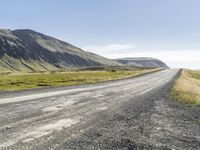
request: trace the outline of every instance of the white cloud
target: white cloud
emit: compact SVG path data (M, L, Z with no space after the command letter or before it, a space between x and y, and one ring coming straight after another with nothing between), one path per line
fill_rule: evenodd
M132 53L130 53L131 56L136 57L150 57L157 58L167 63L169 66L177 68L189 68L200 69L200 50L167 50L155 51L147 50L149 51L144 51Z
M196 34L186 35L179 38L181 39L185 39L198 38L200 37L200 33L194 33Z
M191 49L185 50L175 49L177 50L148 50L150 49L144 50L140 50L140 51L136 49L136 45L134 44L109 44L111 45L100 46L96 46L94 45L85 47L84 50L85 50L96 53L105 57L110 58L114 58L133 57L151 57L159 59L163 61L169 65L170 67L177 68L191 68L200 69L200 50Z

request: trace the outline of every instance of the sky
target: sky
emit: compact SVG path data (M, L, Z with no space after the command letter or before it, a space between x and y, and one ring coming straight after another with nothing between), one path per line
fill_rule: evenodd
M152 57L160 59L173 68L183 68L200 69L200 0L0 0L0 28L5 29L31 29L54 37L70 43L83 49L89 51L96 53L108 58L135 57Z

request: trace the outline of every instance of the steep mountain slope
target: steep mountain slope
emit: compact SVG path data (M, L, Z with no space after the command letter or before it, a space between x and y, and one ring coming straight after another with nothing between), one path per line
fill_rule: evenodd
M83 50L70 44L63 41L58 40L54 38L28 29L24 30L14 30L14 31L2 29L0 31L0 71L37 71L56 70L60 69L81 68L101 66L115 66L128 65L140 67L158 67L167 68L167 65L159 60L151 58L125 58L113 60L109 59L103 57Z
M144 57L139 57L141 58L124 58L116 59L114 60L125 65L131 65L139 67L149 67L164 68L168 68L168 66L163 62L157 59Z
M15 71L13 70L22 71L36 71L53 70L71 68L77 68L90 67L108 65L119 65L121 64L114 61L89 52L84 51L70 44L45 35L31 30L13 30L15 31L1 29L0 32L0 67L1 71Z

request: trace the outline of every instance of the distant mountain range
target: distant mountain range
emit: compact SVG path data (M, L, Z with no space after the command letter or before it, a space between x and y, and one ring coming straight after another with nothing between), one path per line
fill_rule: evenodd
M134 59L121 59L113 60L105 58L96 54L85 51L79 48L68 43L54 38L28 29L22 30L18 30L10 31L12 30L0 29L0 71L42 71L64 69L85 68L89 67L106 66L111 66L134 65L139 67L143 66L150 67L166 67L166 65L160 61L154 59L148 60L141 58L139 63L138 59L136 64L132 62L137 60ZM157 62L159 63L152 63L152 61Z
M115 59L115 61L117 61L119 63L126 65L130 65L138 67L148 67L163 68L168 68L168 67L165 63L160 60L153 58L142 57L138 58L125 58Z

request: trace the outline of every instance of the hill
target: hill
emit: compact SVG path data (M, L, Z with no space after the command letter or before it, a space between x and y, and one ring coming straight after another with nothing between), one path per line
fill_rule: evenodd
M65 42L32 30L18 30L10 31L12 30L0 29L0 71L44 71L48 70L69 69L80 68L91 67L111 65L119 65L121 64L109 59L100 56L93 53L87 52L77 47Z
M145 67L149 68L147 67L163 68L168 68L168 66L163 62L159 60L154 58L141 57L139 58L123 58L115 59L115 61L117 61L119 63L126 65L128 65L140 67Z
M66 69L71 69L90 68L110 66L125 66L146 67L167 68L166 64L159 60L151 58L123 58L119 59L111 60L90 52L85 51L75 46L68 43L38 32L31 30L27 29L19 30L15 30L13 31L5 29L0 29L0 68L1 72L14 71L22 71L26 72L39 71L44 71Z

